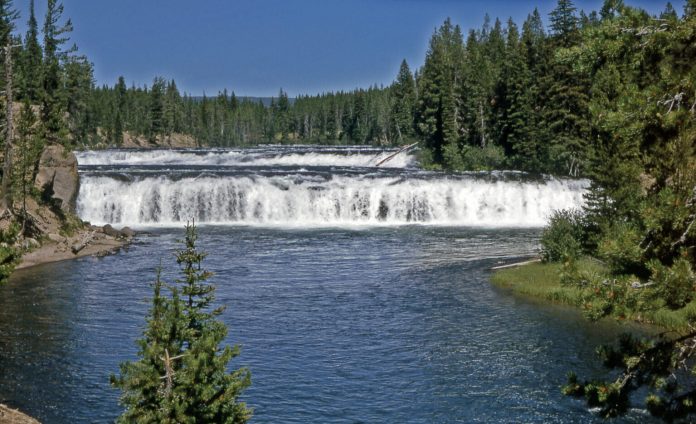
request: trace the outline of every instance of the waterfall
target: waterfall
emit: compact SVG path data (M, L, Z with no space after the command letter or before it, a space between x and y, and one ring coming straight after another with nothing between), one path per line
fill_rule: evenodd
M397 226L413 224L447 226L498 227L539 227L545 225L552 210L581 207L587 185L586 181L547 178L533 181L517 178L494 179L440 174L424 177L418 173L389 176L375 176L334 174L320 177L293 174L281 175L246 174L242 175L218 175L207 173L194 177L173 178L168 174L137 176L129 175L119 176L90 173L82 176L77 210L82 219L98 224L142 226L180 226L188 220L211 224L304 227L339 226Z
M272 147L241 149L196 149L174 150L108 150L76 152L79 164L83 166L112 165L183 165L240 167L314 166L337 167L372 167L396 151L395 149L382 149L358 146L343 148L330 148L318 146L307 146L285 147L272 146ZM381 168L406 168L414 165L414 157L405 153L398 155L383 164Z

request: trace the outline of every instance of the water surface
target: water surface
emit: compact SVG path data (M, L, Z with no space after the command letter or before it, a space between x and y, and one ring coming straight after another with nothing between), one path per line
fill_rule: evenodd
M242 344L242 354L232 365L250 367L254 384L243 396L255 410L254 423L353 422L588 422L595 418L580 401L560 396L565 372L571 369L588 376L601 371L592 353L597 344L611 340L619 330L613 325L590 325L568 309L529 303L488 285L489 268L501 260L534 253L539 231L412 227L392 229L344 230L340 229L298 230L222 227L202 227L200 246L211 253L205 264L216 273L218 301L229 306L222 318L230 326L230 342ZM108 378L122 360L135 358L135 341L142 328L155 267L162 258L169 282L174 275L173 252L182 233L181 229L160 229L139 237L130 248L113 257L80 259L17 272L10 283L0 288L0 401L19 407L47 423L74 423L111 422L119 413L118 392L109 387Z

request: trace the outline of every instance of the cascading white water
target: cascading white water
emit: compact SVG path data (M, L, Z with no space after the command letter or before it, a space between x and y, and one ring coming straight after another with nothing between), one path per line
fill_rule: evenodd
M223 150L111 150L76 152L79 164L92 166L101 165L191 165L263 167L284 166L366 167L374 167L396 151L361 147L354 147L349 149L330 149L318 147L313 148L303 146L298 148L291 148L283 152L278 149L266 148ZM406 168L414 164L413 156L402 152L379 166L383 168Z
M542 227L553 210L582 206L582 196L587 185L585 181L551 179L544 181L490 181L482 179L441 176L435 178L377 177L334 175L329 178L309 178L291 174L280 176L202 176L194 178L172 179L166 176L124 179L100 175L86 175L82 177L78 205L81 218L96 224L178 226L190 219L203 223L242 225L289 226L305 227L378 225L393 226L412 224L451 226L516 227Z

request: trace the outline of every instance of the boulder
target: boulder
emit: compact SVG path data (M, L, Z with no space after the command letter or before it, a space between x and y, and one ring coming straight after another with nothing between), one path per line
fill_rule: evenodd
M114 228L109 224L106 224L103 228L103 233L109 236L116 238L122 237L123 236L122 232Z
M72 152L65 150L63 146L57 145L49 145L44 148L40 158L38 173L34 184L44 195L48 199L53 200L60 209L65 213L75 213L76 203L79 187L79 179L77 167L77 160L75 156Z
M136 235L135 231L128 227L123 227L121 230L121 234L126 237L130 238Z
M41 246L40 245L40 243L36 240L32 238L25 238L21 246L25 249L29 249L33 248Z
M65 241L66 240L65 237L62 236L58 234L53 233L49 233L47 236L48 239L52 241L57 243L61 243Z
M102 226L93 225L89 225L88 229L89 228L92 231L98 233L104 233L104 230Z
M72 253L76 255L77 254L87 246L87 243L79 242L74 244L73 244L71 248Z

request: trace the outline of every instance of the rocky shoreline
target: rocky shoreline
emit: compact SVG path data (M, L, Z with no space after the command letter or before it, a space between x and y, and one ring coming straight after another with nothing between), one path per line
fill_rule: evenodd
M15 269L23 269L38 265L89 256L103 257L117 252L123 247L131 242L135 232L127 227L119 230L107 225L103 227L89 226L77 232L71 237L66 237L50 233L48 239L22 256L21 261Z
M113 253L131 241L136 233L127 227L119 230L107 225L102 227L91 225L80 220L76 213L76 201L79 190L79 178L76 155L58 145L49 145L43 151L40 158L38 171L33 184L34 189L41 196L28 196L23 200L22 207L16 219L23 227L22 235L17 241L16 248L22 253L15 270L38 265L92 255L103 256ZM6 212L0 220L0 229L7 230L11 224L12 214Z
M40 422L28 416L17 410L9 408L9 407L0 403L0 424L40 424Z

